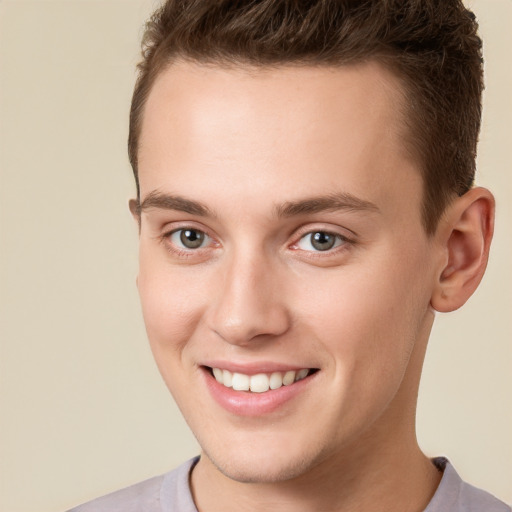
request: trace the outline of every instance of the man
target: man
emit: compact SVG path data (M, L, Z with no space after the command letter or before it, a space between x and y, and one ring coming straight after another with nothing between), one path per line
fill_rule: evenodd
M474 16L457 0L288 1L173 1L167 2L148 23L130 118L129 153L137 184L137 197L129 205L140 229L140 267L138 286L149 340L160 372L202 448L201 455L174 471L81 506L77 511L260 511L510 511L509 507L490 495L463 483L446 459L429 459L421 451L415 437L415 407L422 365L435 311L449 312L462 306L477 287L485 271L493 229L494 201L489 190L473 187L477 136L480 123L482 79L481 45Z

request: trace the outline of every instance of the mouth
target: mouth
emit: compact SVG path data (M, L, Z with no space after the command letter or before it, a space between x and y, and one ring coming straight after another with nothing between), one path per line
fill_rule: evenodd
M240 418L245 417L261 418L279 411L280 415L298 398L312 396L305 390L318 389L312 385L321 371L317 368L309 368L264 362L249 364L237 364L232 362L224 364L212 362L208 365L201 366L206 386L215 402L227 412Z
M252 375L236 372L231 372L230 370L214 367L205 367L213 378L221 385L227 388L231 388L235 391L254 393L265 393L276 390L284 386L290 386L309 377L319 370L315 368L302 368L297 370L277 371L269 373L257 373Z

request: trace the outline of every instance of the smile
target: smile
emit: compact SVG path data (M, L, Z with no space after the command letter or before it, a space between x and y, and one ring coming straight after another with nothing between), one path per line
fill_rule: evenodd
M322 373L319 368L302 368L298 365L294 368L286 365L267 362L262 362L250 364L222 363L213 361L208 365L202 365L204 382L212 397L224 410L239 417L260 417L278 410L283 411L283 407L304 395L305 389L317 389L314 385Z
M236 372L232 372L226 369L216 368L211 368L212 373L217 382L227 388L231 388L236 391L245 391L255 393L263 393L281 388L283 386L288 386L305 378L316 370L304 368L299 370L291 370L283 372L261 373L250 375Z

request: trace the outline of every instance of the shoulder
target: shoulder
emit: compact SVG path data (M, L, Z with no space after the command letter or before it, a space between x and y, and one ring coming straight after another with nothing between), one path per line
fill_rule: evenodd
M460 477L452 465L444 458L434 459L435 465L443 471L443 477L435 494L425 512L512 512L512 510L509 506L492 495L484 491L464 482Z
M160 510L159 498L160 492L165 475L161 475L136 484L101 497L72 509L68 512L103 512L126 511L124 512L147 511L156 512Z
M196 512L192 499L188 482L188 477L190 470L198 459L191 459L174 470L163 475L157 476L98 498L69 510L68 512L159 512L163 510L176 510L178 504L184 512Z

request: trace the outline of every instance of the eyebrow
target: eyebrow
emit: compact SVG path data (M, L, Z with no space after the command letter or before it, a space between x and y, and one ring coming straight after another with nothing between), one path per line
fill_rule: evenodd
M329 211L335 211L342 210L351 211L374 212L378 213L380 211L377 206L369 201L361 199L348 193L336 193L323 196L313 197L291 202L287 202L281 205L277 206L276 211L278 217L289 217L307 214L311 214Z
M330 195L312 197L299 200L286 202L275 207L275 213L277 217L289 217L331 211L346 210L344 211L380 212L379 208L374 204L348 193L335 193ZM139 214L149 209L154 208L179 211L194 215L215 217L215 215L207 206L202 203L176 195L165 194L157 191L153 191L146 196L142 203L138 205L137 210Z
M175 195L171 195L163 193L157 191L153 191L144 198L143 202L138 205L137 210L139 214L151 208L157 208L167 210L173 210L188 213L192 215L205 216L214 216L207 206L199 202Z

